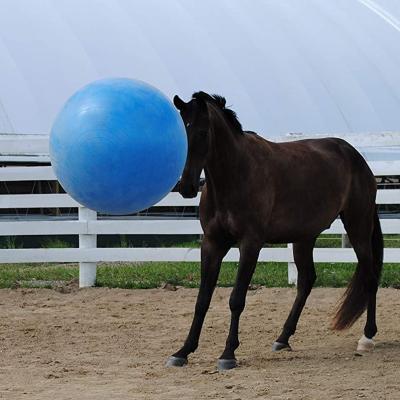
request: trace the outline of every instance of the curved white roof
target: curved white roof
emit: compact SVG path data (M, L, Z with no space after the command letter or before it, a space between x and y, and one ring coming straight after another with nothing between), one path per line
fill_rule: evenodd
M188 99L194 91L203 90L224 95L246 129L252 129L268 137L294 132L319 133L346 133L400 131L400 2L396 0L269 0L263 1L201 0L43 0L33 2L29 0L2 0L0 18L0 132L21 133L47 133L58 110L73 92L90 81L103 77L122 76L141 79L156 86L169 96L176 94Z

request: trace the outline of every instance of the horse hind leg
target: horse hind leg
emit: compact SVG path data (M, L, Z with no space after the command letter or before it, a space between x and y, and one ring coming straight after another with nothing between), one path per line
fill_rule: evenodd
M374 217L374 225L372 233L372 238L371 242L373 258L373 271L376 281L371 290L371 294L368 302L367 311L367 320L364 329L364 334L359 341L357 349L359 351L368 351L374 349L374 343L372 339L377 334L376 315L376 295L383 265L383 247L384 249L383 237L380 224L379 217L375 210Z
M375 209L363 215L355 207L352 211L348 210L342 213L341 217L350 241L356 254L358 262L354 275L346 291L341 305L335 318L334 324L334 328L341 330L350 327L360 316L367 308L367 320L364 330L364 334L359 341L357 350L362 351L371 350L374 346L372 339L375 335L377 331L376 320L376 297L382 265L383 240L378 217Z
M291 350L289 343L289 338L295 333L298 321L307 299L311 291L316 279L315 269L313 259L313 250L316 238L310 240L293 244L293 251L294 259L298 272L297 295L291 310L280 335L274 343L272 347L272 351Z

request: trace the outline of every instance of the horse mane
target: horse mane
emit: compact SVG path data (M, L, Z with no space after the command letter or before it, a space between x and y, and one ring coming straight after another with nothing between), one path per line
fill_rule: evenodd
M205 102L209 102L217 106L223 113L226 119L235 130L239 133L243 134L242 126L237 116L236 112L226 107L226 99L222 96L215 94L211 95L207 93L201 91L193 94L192 97L194 99L201 100Z

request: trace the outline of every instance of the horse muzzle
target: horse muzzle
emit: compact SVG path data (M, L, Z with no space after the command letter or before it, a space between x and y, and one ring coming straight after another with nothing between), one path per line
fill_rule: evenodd
M199 188L199 184L187 184L183 185L181 182L179 185L179 192L182 196L184 198L193 198L197 196Z

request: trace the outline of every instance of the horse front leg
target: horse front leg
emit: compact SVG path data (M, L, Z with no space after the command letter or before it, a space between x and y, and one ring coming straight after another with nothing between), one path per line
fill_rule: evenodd
M239 319L245 307L246 294L253 274L256 266L261 246L253 244L240 245L240 258L238 271L236 281L230 297L229 304L231 312L231 320L229 332L226 342L226 347L218 361L217 365L219 370L226 370L234 368L238 365L235 356L235 351L239 345L239 340L238 336L239 328Z
M182 366L186 364L188 355L197 349L200 335L204 320L209 307L219 274L222 260L226 254L230 247L226 244L218 241L210 237L204 236L201 248L201 281L195 308L194 316L190 330L186 340L182 348L171 356L168 360L166 366Z

